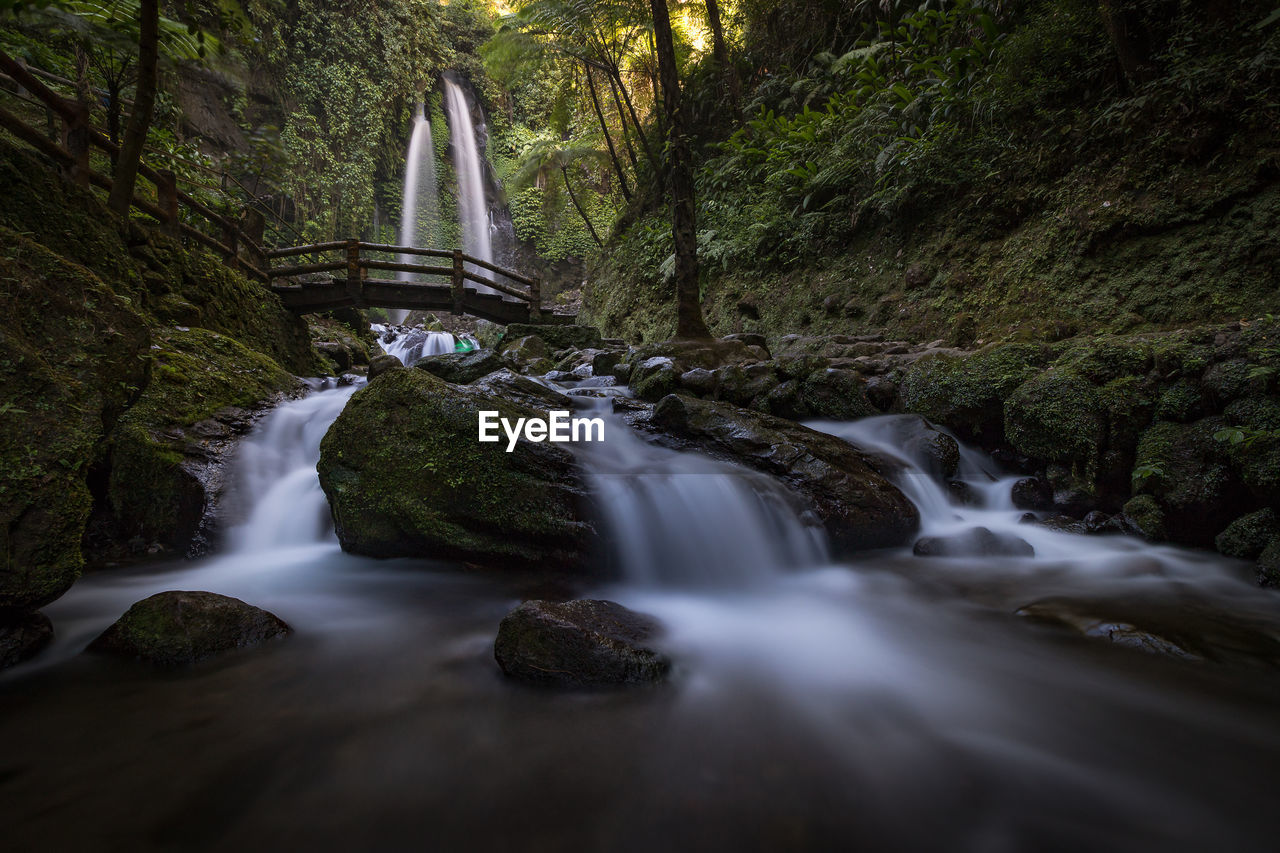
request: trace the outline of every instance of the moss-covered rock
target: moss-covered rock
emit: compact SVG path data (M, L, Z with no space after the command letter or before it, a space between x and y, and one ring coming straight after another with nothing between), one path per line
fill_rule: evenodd
M511 341L530 336L538 336L552 352L569 348L583 350L590 348L599 348L602 342L599 329L593 326L571 325L553 325L513 323L507 326L503 334L503 341Z
M715 370L716 382L715 398L743 406L749 406L756 398L767 394L780 383L771 365L767 363L754 363L752 364L733 364L724 366Z
M501 621L494 649L495 659L506 675L533 683L566 687L599 686L660 682L670 670L671 660L650 645L661 629L653 619L610 601L596 600L576 600L567 602L525 601Z
M1020 385L1007 401L1004 408L1005 437L1015 449L1033 459L1069 465L1077 464L1086 465L1096 458L1105 434L1101 403L1094 387L1089 381L1073 373L1057 369L1048 371Z
M81 538L93 503L86 477L100 459L102 441L147 382L150 336L145 323L127 300L118 296L89 270L67 261L17 233L0 228L0 278L6 283L0 290L0 508L0 608L35 609L59 597L74 581L82 567Z
M630 373L630 383L632 391L643 400L656 401L677 390L680 386L681 373L673 360L665 356L653 356L634 364Z
M329 501L339 538L345 550L377 557L411 556L459 559L491 568L534 563L572 570L584 568L594 534L581 509L585 496L572 454L556 444L519 441L512 453L506 453L506 442L478 443L478 412L495 411L512 422L521 417L546 416L545 412L502 400L481 389L450 384L422 370L391 370L355 394L323 440L319 471L321 484Z
M955 429L965 437L993 445L998 444L1003 436L1004 404L1013 391L1037 374L1045 358L1042 348L1024 344L1010 344L992 347L967 356L940 354L921 358L906 371L900 386L901 400L905 410L923 415L933 421Z
M865 393L866 381L853 370L827 368L817 370L807 376L802 382L799 396L805 410L813 417L841 420L853 420L878 414L878 410L868 401Z
M1275 536L1268 544L1258 558L1259 581L1262 585L1273 588L1280 588L1280 536Z
M1225 555L1242 559L1253 560L1258 558L1273 538L1280 534L1280 521L1272 508L1268 507L1240 517L1234 521L1215 538L1215 545L1219 552Z
M1189 425L1159 422L1145 432L1140 442L1136 461L1139 469L1146 474L1139 486L1141 491L1154 497L1165 511L1166 531L1172 541L1203 547L1212 546L1213 539L1228 523L1248 508L1246 495L1231 467L1222 443L1214 439L1214 434L1224 425L1222 419L1215 416Z
M192 664L235 649L252 647L291 633L289 626L273 614L232 597L206 592L170 591L157 594L136 603L116 622L90 644L89 651L141 660L163 666L175 666Z
M1122 511L1130 526L1138 531L1146 538L1153 541L1162 541L1166 539L1166 532L1164 512L1159 503L1151 495L1138 495L1126 502Z
M447 353L423 357L414 364L415 368L432 374L448 382L456 384L467 384L505 367L502 360L494 350L479 349L466 352Z

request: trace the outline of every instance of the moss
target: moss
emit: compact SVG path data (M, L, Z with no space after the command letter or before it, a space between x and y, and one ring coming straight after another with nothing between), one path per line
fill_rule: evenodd
M1206 403L1198 385L1184 379L1165 389L1160 396L1156 406L1155 415L1158 419L1181 423L1192 421L1206 414Z
M1068 343L1055 363L1056 368L1069 370L1097 384L1105 384L1126 376L1141 376L1151 369L1153 358L1151 341L1141 337L1108 337Z
M1273 588L1280 588L1280 536L1276 536L1268 544L1258 558L1259 581L1262 585Z
M1004 408L1005 435L1014 448L1025 455L1037 460L1067 464L1092 462L1098 454L1105 432L1102 404L1093 385L1084 378L1066 371L1054 369L1046 372L1022 384L1008 399Z
M901 387L902 402L906 410L921 414L933 421L958 429L970 436L991 440L1002 435L1004 402L1013 391L1037 373L1046 358L1043 349L1034 345L1011 344L991 347L969 356L938 355L919 359L904 375Z
M1164 513L1158 502L1149 495L1138 495L1127 502L1123 508L1123 513L1138 530L1147 538L1154 541L1160 541L1166 538Z
M1148 474L1139 485L1140 490L1155 497L1167 512L1169 538L1186 544L1209 546L1216 534L1247 508L1247 501L1239 480L1233 471L1221 442L1212 437L1223 425L1222 419L1214 417L1189 424L1157 422L1143 434L1136 456L1137 469Z
M147 328L128 301L117 296L92 272L7 229L0 229L0 396L0 549L5 557L0 567L0 608L35 608L56 598L75 581L83 562L79 543L93 502L85 479L99 456L102 440L147 380Z
M159 329L151 353L153 364L152 379L135 405L122 418L112 434L109 449L108 500L122 535L169 542L192 532L204 500L203 487L182 467L188 442L183 430L229 407L256 407L276 394L296 387L296 379L267 356L249 349L237 341L206 329Z
M466 386L451 385L423 370L391 370L357 392L324 438L319 470L344 549L373 556L418 556L459 559L491 566L548 562L568 568L580 566L585 557L584 540L591 531L577 513L579 495L572 455L557 445L520 442L512 453L505 453L506 443L477 443L478 411L491 409L512 420L539 414Z
M1215 545L1218 551L1228 556L1249 560L1257 559L1272 539L1280 533L1280 521L1273 510L1268 507L1238 518L1229 525L1215 539Z

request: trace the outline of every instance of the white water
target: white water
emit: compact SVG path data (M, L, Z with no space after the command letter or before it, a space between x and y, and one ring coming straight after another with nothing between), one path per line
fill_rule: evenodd
M403 186L399 243L403 246L428 249L439 216L438 205L438 186L435 168L430 123L425 112L425 104L419 103L416 107L406 160L405 178ZM393 323L402 323L409 311L394 308L389 313ZM419 263L422 258L402 253L399 258L399 263ZM412 273L400 272L397 277L400 281L411 281Z
M458 83L446 76L443 80L444 88L444 102L449 129L457 183L459 216L465 253L490 263L494 261L489 213L484 186L482 161L467 94ZM477 291L483 293L495 292L490 288L476 284ZM488 276L491 272L472 267L472 271Z
M660 642L678 663L672 684L659 690L597 696L536 693L502 683L491 658L497 620L522 596L493 579L417 561L380 562L343 555L325 524L314 469L320 437L353 390L346 387L283 405L262 422L241 449L236 494L248 513L223 556L146 571L90 575L49 609L59 636L38 667L71 657L134 601L163 589L202 589L231 594L278 613L297 629L295 637L224 667L199 669L179 680L111 674L96 683L81 670L24 694L7 760L23 770L22 785L9 787L19 838L65 836L79 808L148 838L188 825L195 834L217 827L222 846L360 846L376 833L389 848L420 848L424 830L436 844L465 849L591 849L610 839L631 839L619 849L1115 850L1267 851L1277 835L1271 780L1280 752L1265 669L1240 675L1043 637L1011 616L1019 605L1049 594L1132 595L1142 600L1183 593L1239 616L1275 613L1273 598L1234 579L1221 560L1122 537L1081 537L1021 525L1007 498L1007 481L981 455L966 451L959 474L984 496L976 508L953 504L943 485L901 451L906 422L882 418L821 428L903 460L903 487L922 509L922 534L942 535L979 524L1033 542L1035 558L921 559L902 549L832 566L812 523L773 482L711 460L654 447L611 419L605 444L581 448L606 505L603 531L628 579L588 592L657 616L666 628ZM568 803L572 820L532 820ZM174 754L185 757L182 779L172 775Z
M371 329L377 337L383 351L398 358L406 366L412 366L423 357L454 352L459 338L447 332L430 332L415 328L406 329L402 327L390 328L380 324L372 324ZM477 345L474 338L466 335L461 338L471 343L473 347Z

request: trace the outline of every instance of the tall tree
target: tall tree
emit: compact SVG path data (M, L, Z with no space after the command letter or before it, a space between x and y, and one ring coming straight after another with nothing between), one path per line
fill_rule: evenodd
M730 62L717 0L705 0L707 19L712 33L713 57L717 70L725 84L730 105L735 115L739 113L739 104L741 99L740 86L736 71Z
M133 108L121 146L108 204L111 209L121 216L127 216L131 204L141 157L151 122L158 83L159 17L158 0L141 0L139 7L139 30L137 78Z
M697 248L696 213L690 151L679 83L674 44L669 15L665 0L650 0L653 17L653 38L658 61L667 136L666 178L671 197L674 246L677 319L676 338L681 339L703 339L711 337L702 315Z

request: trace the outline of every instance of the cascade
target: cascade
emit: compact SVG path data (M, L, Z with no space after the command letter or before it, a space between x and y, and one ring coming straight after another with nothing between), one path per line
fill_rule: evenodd
M401 220L399 234L399 245L418 248L429 247L439 217L438 206L438 185L434 162L434 151L431 140L431 127L423 102L415 106L415 114L408 149L402 197ZM390 311L391 322L402 323L408 312L402 309ZM402 263L420 262L420 258L402 254L398 260ZM411 273L399 272L397 278L401 281L410 281Z
M449 125L451 142L457 179L458 211L461 227L463 252L491 263L494 259L490 229L490 224L483 177L483 167L476 133L467 96L461 85L447 76L443 79L445 109ZM479 292L489 293L494 291L482 285L475 285ZM489 271L473 270L488 275Z

